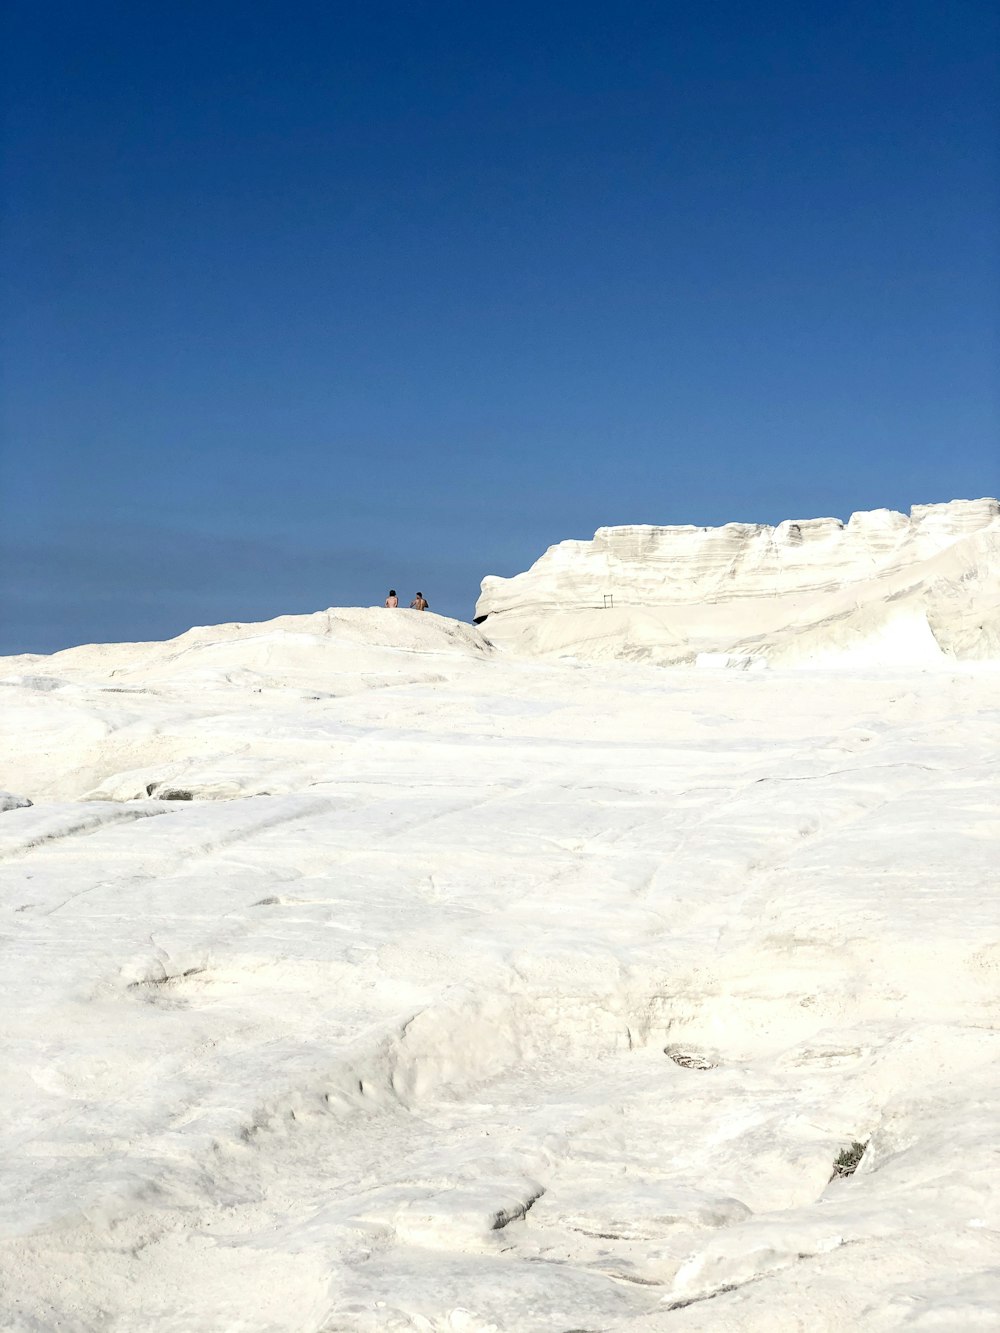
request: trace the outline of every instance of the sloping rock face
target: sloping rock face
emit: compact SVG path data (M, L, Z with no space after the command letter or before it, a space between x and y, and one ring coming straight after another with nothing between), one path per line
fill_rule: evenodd
M846 524L835 518L786 521L775 527L734 523L717 528L636 526L600 528L592 541L565 541L550 548L528 571L509 579L486 577L476 609L477 622L489 616L488 636L530 654L628 658L665 663L693 662L699 653L736 653L773 661L833 661L845 656L854 665L902 664L948 658L982 659L1000 656L1000 503L993 498L914 506L908 515L888 510L855 513Z
M452 671L477 671L496 656L493 647L476 628L433 613L380 608L335 608L261 622L195 627L165 642L83 644L54 654L0 658L0 781L38 800L221 800L296 792L327 773L338 751L326 714L356 696L370 696L376 713L391 705L378 703L409 687L435 690ZM289 711L297 718L303 709L315 716L301 748L278 746L284 757L277 761L267 739L254 749L245 738L265 718L282 735ZM16 808L3 803L20 798L0 792L0 811Z

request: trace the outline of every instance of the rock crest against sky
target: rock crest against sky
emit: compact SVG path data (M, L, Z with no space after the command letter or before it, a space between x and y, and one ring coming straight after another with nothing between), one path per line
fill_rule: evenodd
M437 612L469 619L482 573L515 574L558 536L587 537L601 524L767 522L996 492L997 478L1000 251L997 189L998 33L994 0L653 4L473 2L144 5L56 2L7 6L1 331L4 354L0 652L51 651L80 641L168 638L195 622L209 624L381 601L389 587L424 591Z
M526 572L509 579L486 577L475 613L491 638L524 652L548 656L633 659L663 664L692 662L699 653L733 653L755 662L872 665L899 665L1000 657L1000 504L993 498L914 506L909 517L889 510L855 513L846 524L830 517L783 522L776 527L733 523L717 528L630 526L599 529L592 541L565 541L549 548Z

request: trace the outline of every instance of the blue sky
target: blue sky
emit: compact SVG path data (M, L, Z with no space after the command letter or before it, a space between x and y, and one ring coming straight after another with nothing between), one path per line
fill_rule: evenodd
M190 625L381 601L390 583L408 600L419 586L435 610L469 619L484 574L518 572L556 540L589 536L600 524L770 521L989 494L1000 490L1000 109L996 5L968 0L690 4L418 0L306 3L14 3L8 8L3 235L2 652L47 651L79 641L171 636Z

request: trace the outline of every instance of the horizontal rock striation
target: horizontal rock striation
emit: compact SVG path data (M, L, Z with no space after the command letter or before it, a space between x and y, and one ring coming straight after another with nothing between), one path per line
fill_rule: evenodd
M846 524L834 518L785 521L776 526L734 523L715 528L640 525L599 528L592 541L565 541L549 548L529 570L511 578L486 577L476 609L477 622L489 617L489 635L529 653L628 658L664 662L693 661L699 652L749 652L772 660L835 656L874 639L905 661L948 655L978 658L1000 655L1000 503L994 498L914 506L909 516L887 509L855 513Z
M717 527L635 525L598 528L592 541L564 541L549 548L527 571L511 578L485 577L476 609L476 619L503 611L548 607L602 607L605 594L613 596L616 604L641 606L683 604L830 589L923 560L970 533L1000 525L1000 503L994 498L914 506L909 517L887 509L855 513L846 524L834 518L785 521L777 525L732 523Z

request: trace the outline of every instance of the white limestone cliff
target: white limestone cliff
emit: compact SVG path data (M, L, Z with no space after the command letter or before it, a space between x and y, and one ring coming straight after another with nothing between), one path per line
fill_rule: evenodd
M1000 502L986 498L912 507L909 517L889 509L855 513L846 524L835 518L786 521L776 526L731 523L718 528L633 526L599 528L592 541L565 541L549 548L529 570L512 578L486 577L475 612L490 638L529 654L643 660L662 664L694 661L699 653L734 653L770 661L883 665L1000 657Z

